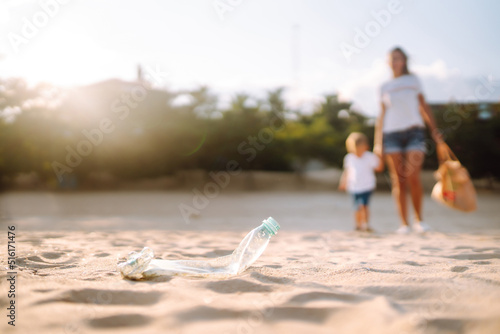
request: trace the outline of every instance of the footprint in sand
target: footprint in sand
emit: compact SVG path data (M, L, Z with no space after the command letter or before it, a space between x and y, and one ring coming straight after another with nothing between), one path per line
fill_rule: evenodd
M259 309L259 313L263 316L265 321L270 322L277 322L283 320L304 321L322 323L333 313L339 310L336 308L318 308L296 307L291 306L287 307L280 306L276 307L270 306L266 308ZM188 311L181 312L176 315L176 319L181 322L190 322L211 320L209 321L228 319L249 319L250 317L255 316L255 308L247 310L237 310L222 308L217 308L205 306L200 306Z
M37 255L25 257L21 257L17 259L17 264L19 268L36 269L54 268L59 267L60 269L73 267L72 264L76 264L78 260L74 257L69 257L68 253L62 252L44 252Z
M470 249L473 247L469 246L457 246L452 249L454 249L458 250L463 249Z
M263 267L264 267L275 269L279 269L283 267L280 265L264 265Z
M199 306L191 309L187 311L183 311L176 314L175 318L182 323L198 321L204 321L208 320L212 321L220 319L237 319L243 317L247 313L251 313L248 311L240 311L232 309L217 308L206 306Z
M298 294L290 298L286 303L299 304L303 304L320 300L333 301L338 302L355 303L366 300L368 298L360 295L342 293L338 293L319 291L310 292Z
M402 263L407 265L414 266L425 266L414 261L403 261Z
M443 250L441 248L431 247L423 247L420 249L425 250L435 251L439 251Z
M65 255L64 253L52 252L45 252L40 255L43 257L43 258L52 260L57 259Z
M334 313L339 311L342 308L336 307L327 308L323 307L275 307L277 308L271 309L267 312L272 312L272 317L268 317L270 321L278 321L285 320L302 321L322 323L329 317ZM267 314L265 309L262 314Z
M428 319L426 326L429 331L443 332L450 333L462 333L464 328L464 321L460 319L448 318L436 318L434 319Z
M95 257L106 257L110 255L109 253L103 252L104 253L98 253L92 255Z
M152 321L151 317L138 314L124 314L122 315L116 315L104 317L96 318L88 320L88 324L92 327L97 328L106 328L127 327L140 326L148 324Z
M466 253L464 254L460 254L449 256L446 257L449 258L460 260L483 260L496 259L500 259L500 254L493 253L479 254L470 253Z
M427 287L409 286L369 286L362 289L361 292L373 295L388 297L395 300L410 300L424 297L432 293Z
M500 248L488 247L490 248L472 248L471 250L474 252L483 252L492 251L496 253L500 253Z
M454 272L463 272L469 269L468 267L464 266L455 266L451 268L451 271Z
M155 304L160 300L162 293L156 291L146 292L122 290L110 290L90 289L71 290L65 291L54 297L36 302L36 304L44 304L56 302L62 302L88 304L109 305L138 305L142 306Z
M226 294L239 293L262 292L270 292L275 291L273 287L255 283L240 279L231 279L233 280L218 281L210 282L206 283L206 288L218 293Z
M293 279L285 277L278 277L266 275L256 272L252 272L250 276L255 279L262 283L269 284L284 284L293 283L294 281Z

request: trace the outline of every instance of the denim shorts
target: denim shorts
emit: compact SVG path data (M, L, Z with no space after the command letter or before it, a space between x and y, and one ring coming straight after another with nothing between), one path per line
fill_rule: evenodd
M354 206L355 210L357 210L361 204L367 206L369 203L370 197L373 191L369 190L371 191L367 191L359 193L352 193L352 195L354 202Z
M413 127L407 130L385 133L383 135L383 143L384 153L402 153L410 151L419 151L426 152L426 145L425 140L426 136L425 132L425 128L419 127Z

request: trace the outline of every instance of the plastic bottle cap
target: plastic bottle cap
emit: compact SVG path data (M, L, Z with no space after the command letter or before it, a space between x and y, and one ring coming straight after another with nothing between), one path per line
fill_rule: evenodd
M270 217L268 219L264 220L263 221L263 225L270 234L273 235L277 234L278 230L280 229L280 225L279 224L274 218Z

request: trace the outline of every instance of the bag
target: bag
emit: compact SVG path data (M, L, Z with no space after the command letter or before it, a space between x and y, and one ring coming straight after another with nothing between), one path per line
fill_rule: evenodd
M438 156L441 162L439 168L434 174L434 175L438 182L435 185L432 191L431 197L438 202L455 209L466 212L476 211L476 192L466 168L462 166L460 162L448 146L444 144L446 148L445 152L438 151Z

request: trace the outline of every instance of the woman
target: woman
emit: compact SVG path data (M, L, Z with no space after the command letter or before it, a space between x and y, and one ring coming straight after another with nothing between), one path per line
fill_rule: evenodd
M390 172L392 187L392 192L395 199L402 224L396 232L402 234L406 234L410 232L407 214L406 190L409 185L415 216L412 227L415 232L422 233L430 228L423 222L422 211L423 190L420 178L420 173L426 151L425 136L425 123L429 128L431 135L439 150L443 149L443 138L437 129L433 115L423 96L421 85L419 79L408 71L407 61L408 57L402 49L398 47L391 50L389 57L389 64L393 73L393 78L382 85L381 90L381 113L377 121L375 129L374 152L381 157L384 155Z

